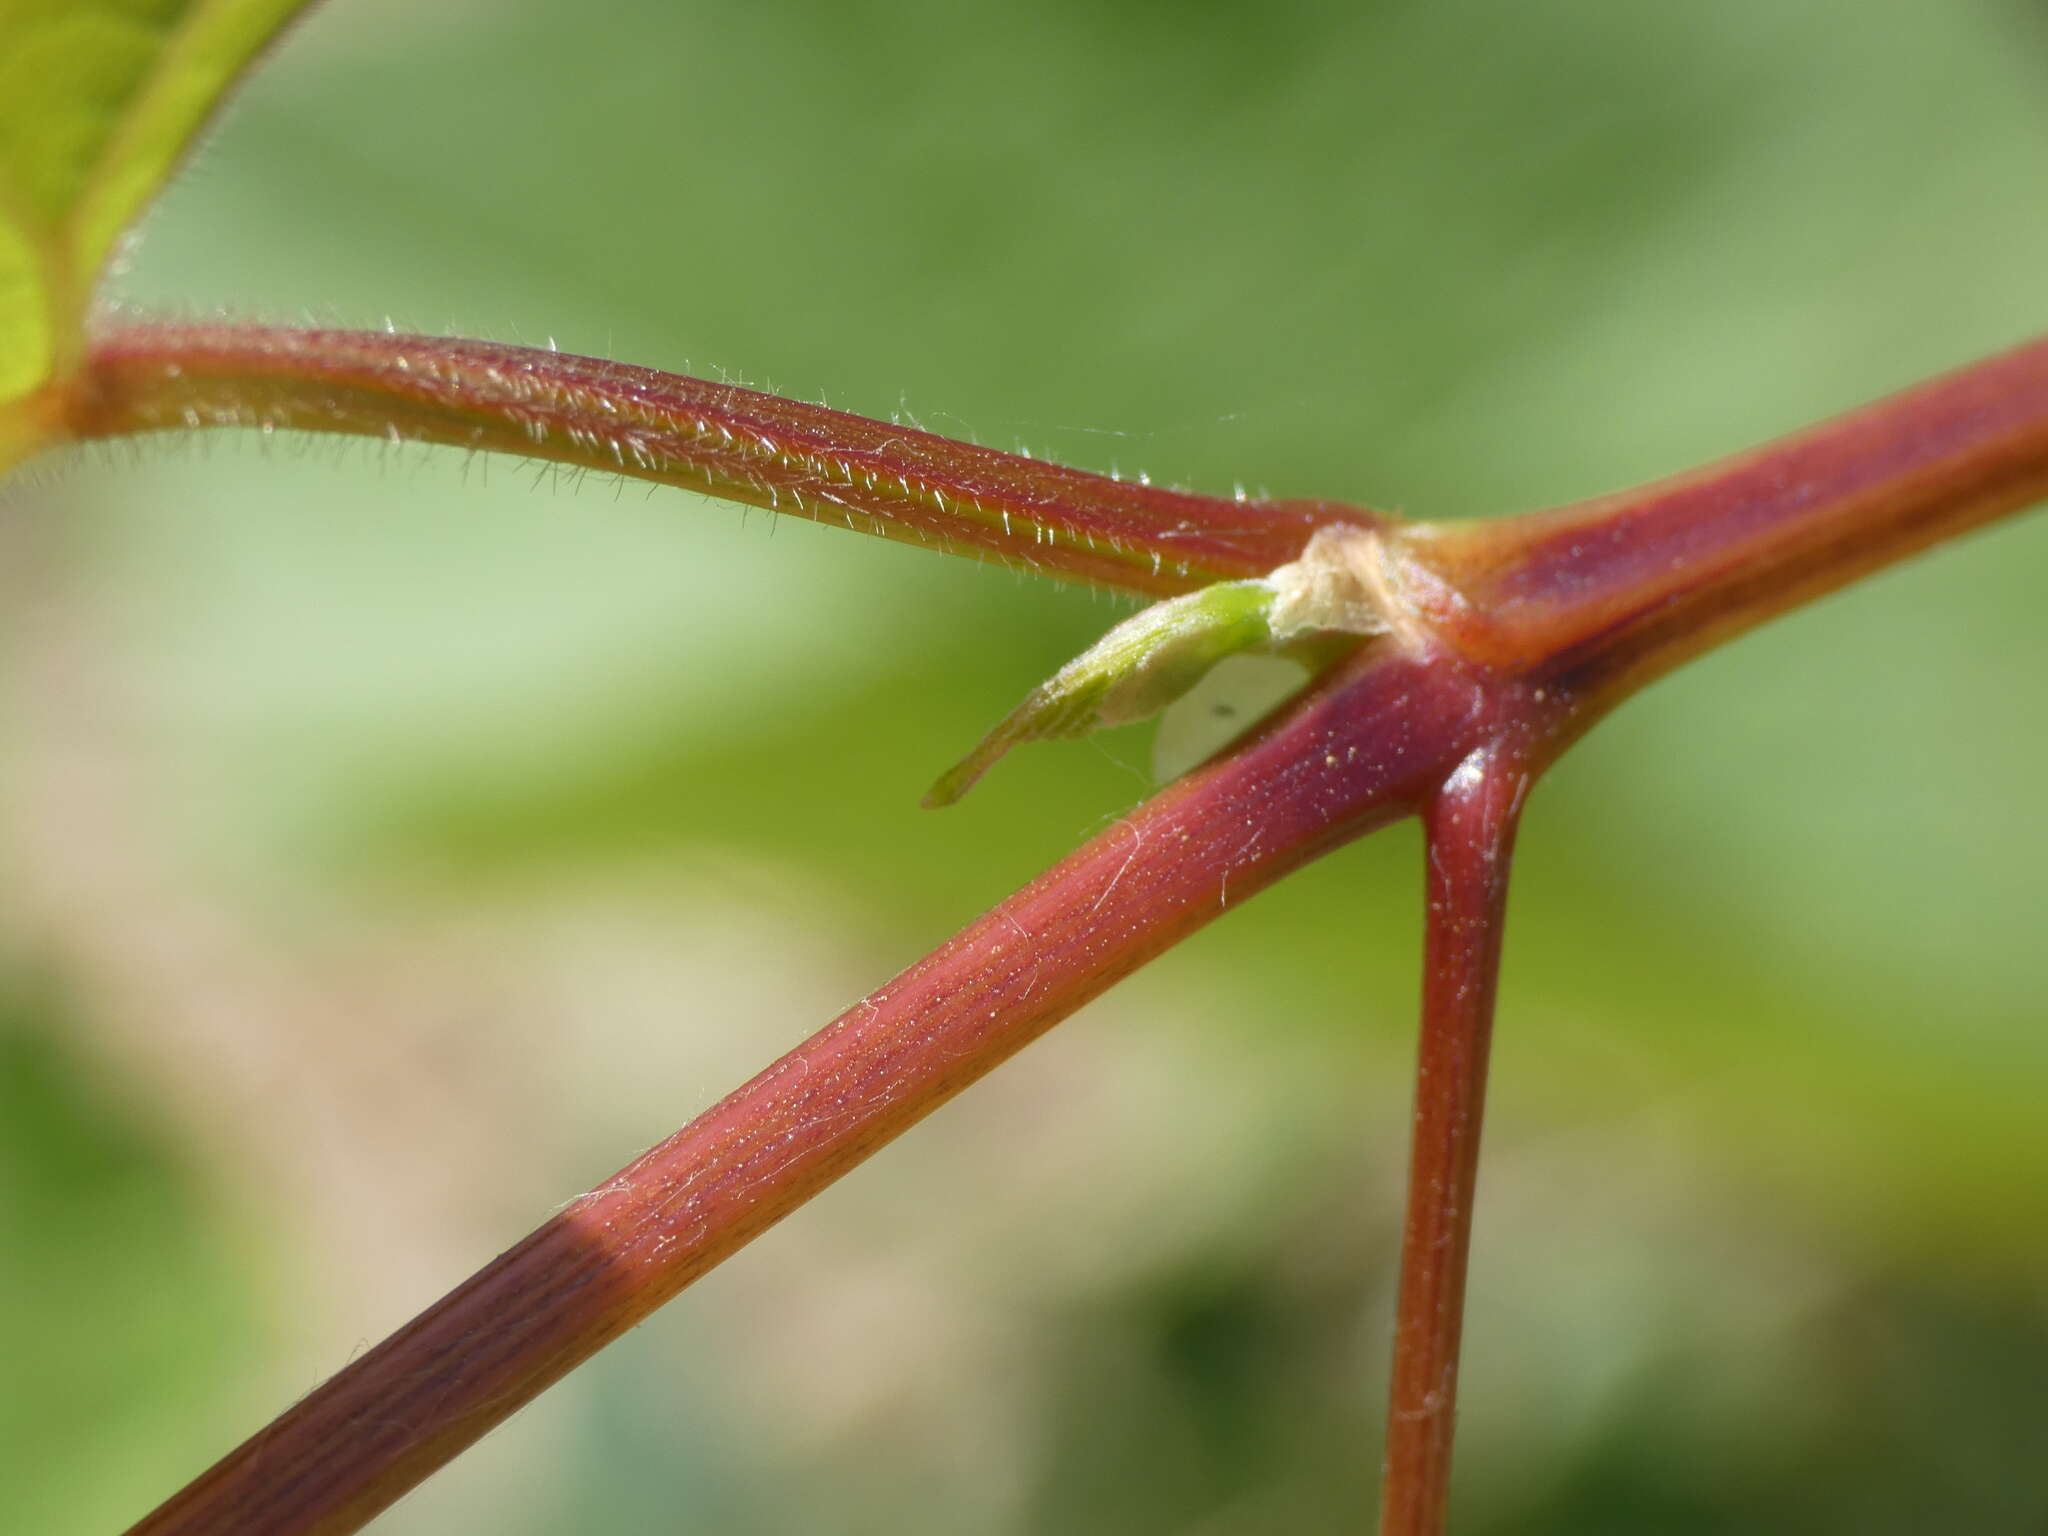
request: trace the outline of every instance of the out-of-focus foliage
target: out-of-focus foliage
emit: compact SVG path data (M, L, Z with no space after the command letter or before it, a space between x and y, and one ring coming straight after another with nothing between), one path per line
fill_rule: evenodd
M140 1505L594 1181L1147 791L1144 731L1025 753L956 811L921 813L918 791L1016 698L1126 611L1104 598L688 498L410 450L216 440L53 462L4 492L10 1101L2 1333L11 1416L38 1433L0 1436L0 1527L87 1533ZM176 310L453 330L693 369L1126 473L1459 516L1555 502L1690 465L2025 337L2048 310L2048 22L2022 3L1107 4L679 6L636 0L442 6L334 0L271 66L148 228L119 294ZM1467 1532L2040 1530L2048 1190L2039 777L2048 527L2020 522L1829 601L1659 684L1568 758L1533 805L1513 917L1475 1277L1458 1502ZM1167 957L765 1239L380 1524L381 1531L1247 1532L1354 1524L1373 1475L1401 1167L1420 870L1400 831L1329 860Z

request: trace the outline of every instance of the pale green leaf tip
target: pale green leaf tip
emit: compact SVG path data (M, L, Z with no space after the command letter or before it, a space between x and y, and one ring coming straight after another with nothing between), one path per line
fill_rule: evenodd
M1148 719L1182 696L1227 656L1327 633L1376 634L1387 629L1376 577L1377 536L1362 528L1332 525L1317 530L1300 558L1259 579L1221 583L1152 605L1111 629L1102 639L1033 691L933 785L922 801L927 809L956 803L1011 747L1029 741L1086 735L1096 729Z

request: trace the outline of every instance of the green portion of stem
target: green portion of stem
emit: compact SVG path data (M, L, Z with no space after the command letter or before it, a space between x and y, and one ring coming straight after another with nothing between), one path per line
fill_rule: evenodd
M56 331L54 295L44 251L24 226L0 213L0 473L34 447L37 441L15 424L13 431L5 427L5 413L41 384L53 370Z

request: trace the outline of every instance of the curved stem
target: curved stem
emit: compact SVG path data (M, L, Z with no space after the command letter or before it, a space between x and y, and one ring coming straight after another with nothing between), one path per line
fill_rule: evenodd
M111 328L96 336L70 405L69 435L86 438L211 427L317 431L508 453L668 484L865 532L1148 595L1171 596L1217 581L1258 576L1295 558L1318 525L1343 521L1378 526L1368 512L1331 503L1224 500L1080 471L748 389L545 350L421 336L247 326L146 324Z
M1445 1528L1465 1287L1489 1053L1513 840L1531 775L1513 750L1494 741L1462 762L1424 812L1428 874L1424 982L1408 1201L1404 1234L1381 1502L1380 1536L1437 1536Z

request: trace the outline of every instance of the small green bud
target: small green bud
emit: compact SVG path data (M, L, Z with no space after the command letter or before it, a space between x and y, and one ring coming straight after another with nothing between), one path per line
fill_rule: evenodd
M1331 526L1318 530L1300 558L1262 578L1222 583L1152 605L1114 627L1097 643L1035 689L932 787L923 800L930 809L956 802L1008 749L1026 741L1083 736L1097 729L1148 719L1182 696L1226 656L1298 643L1326 633L1372 634L1385 631L1369 571L1373 534L1361 528Z

